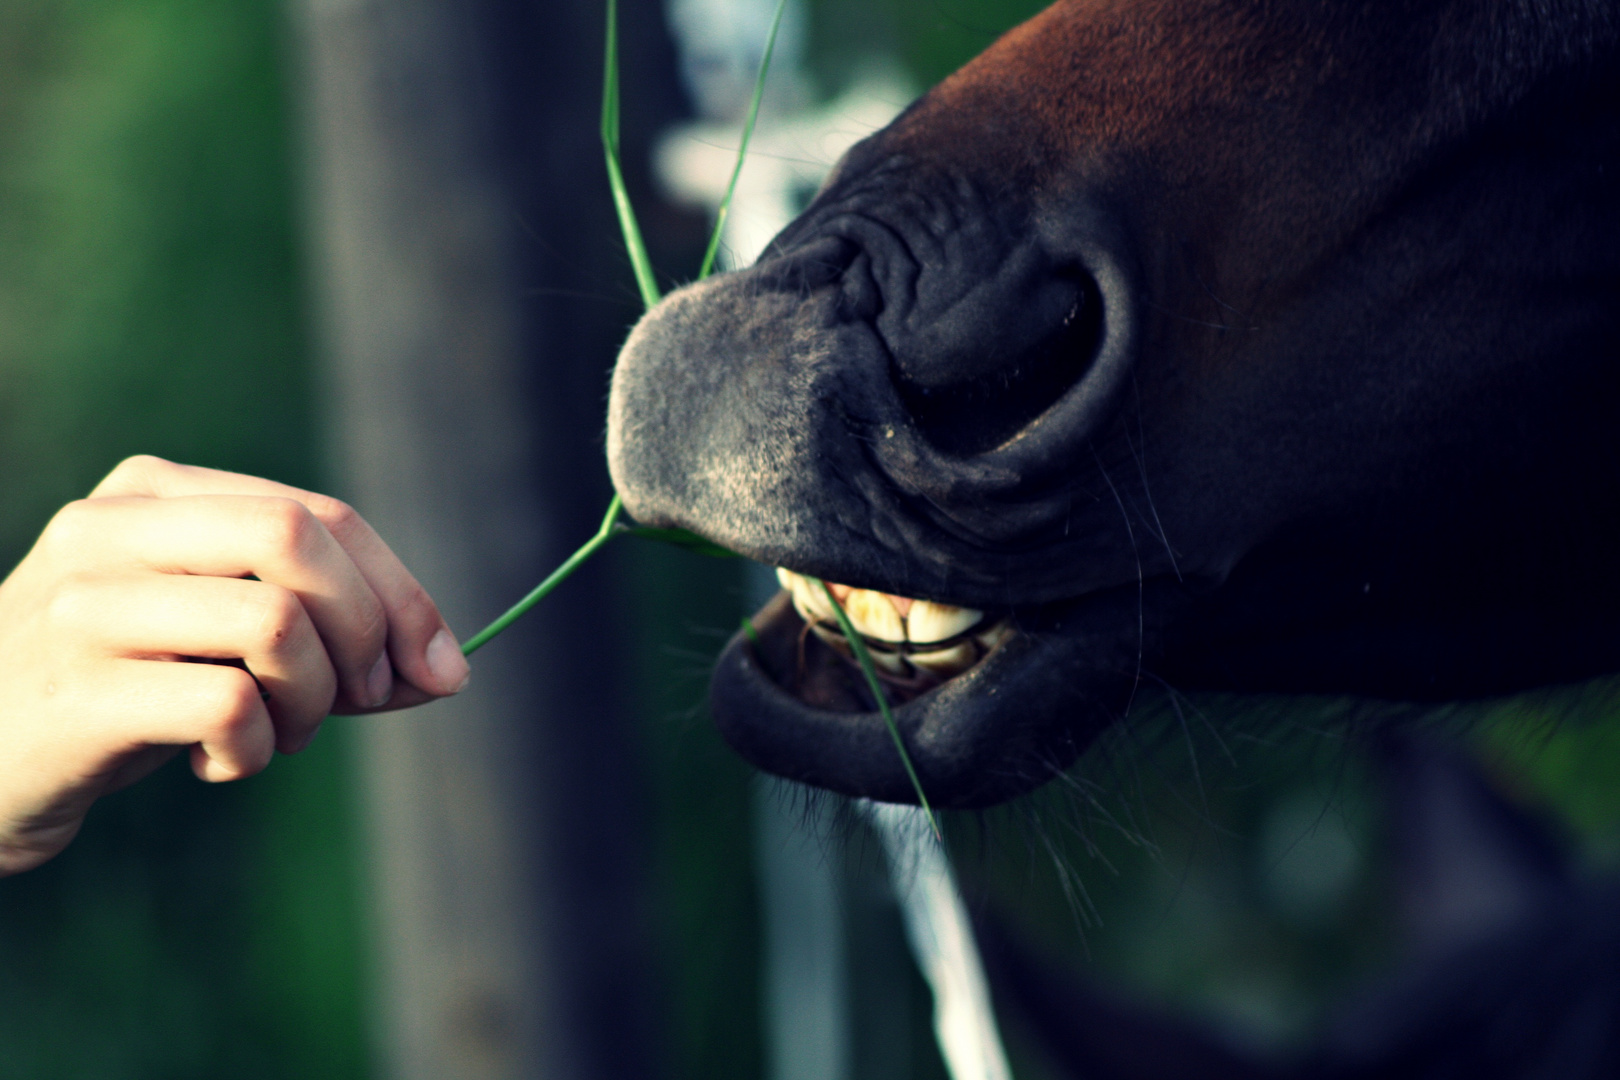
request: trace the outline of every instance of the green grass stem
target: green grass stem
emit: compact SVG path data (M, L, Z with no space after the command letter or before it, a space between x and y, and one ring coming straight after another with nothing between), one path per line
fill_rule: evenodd
M748 146L754 130L779 29L785 10L786 0L778 0L753 90L736 161L727 188L718 208L715 225L698 274L698 280L703 280L712 272L731 202L746 158Z
M620 160L620 104L616 0L608 0L607 9L600 133L613 200L626 247L644 304L649 309L659 302L661 295L623 176ZM631 534L675 544L704 554L726 556L733 554L685 530L621 526L622 499L615 493L599 531L526 596L461 646L465 656L473 653L518 620L617 535ZM704 278L711 272L732 195L738 181L756 119L786 0L778 0L753 92L737 160L712 233L699 276Z
M582 564L616 536L626 531L615 527L622 512L622 500L615 494L597 533L528 594L490 624L462 645L463 655L470 655L515 622L566 579Z
M889 733L900 755L902 763L918 797L919 803L926 814L937 840L943 843L942 832L916 772L880 683L873 661L863 639L855 629L846 612L825 581L818 581L833 611L841 630L855 655L858 664L870 688Z
M626 247L644 304L649 309L659 302L661 295L624 180L620 162L619 68L616 25L617 0L608 0L601 122L601 137L612 196Z

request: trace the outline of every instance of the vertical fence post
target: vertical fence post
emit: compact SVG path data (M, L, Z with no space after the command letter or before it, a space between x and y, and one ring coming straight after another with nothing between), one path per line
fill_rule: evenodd
M506 272L503 199L479 121L470 29L453 5L427 0L299 0L310 236L325 357L323 399L338 490L356 503L436 596L453 626L465 634L516 591L543 545L521 404L517 322ZM360 728L362 795L370 860L376 1030L382 1076L400 1080L504 1080L555 1074L544 990L546 912L536 902L537 819L524 796L522 718L533 711L513 656L482 657L466 695L411 712L343 722Z
M596 528L609 494L600 446L602 396L614 352L636 311L611 210L597 139L603 9L552 0L293 0L302 51L311 251L327 356L324 403L340 488L384 533L466 636L521 595ZM364 799L372 847L377 1043L388 1080L633 1080L658 1073L657 966L648 917L645 794L623 657L627 612L615 609L617 574L611 551L475 659L473 684L462 697L408 713L361 721ZM623 16L626 175L643 201L649 134L681 109L658 0L626 0Z

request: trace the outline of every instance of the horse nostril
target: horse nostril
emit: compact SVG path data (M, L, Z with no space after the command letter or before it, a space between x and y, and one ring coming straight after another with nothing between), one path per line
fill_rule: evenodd
M1087 275L1073 281L1073 298L1065 314L1042 332L1030 335L1025 326L1006 337L1022 337L1029 342L995 365L955 381L927 384L896 371L894 377L902 402L925 437L942 451L963 456L982 454L1006 443L1047 411L1086 373L1100 343L1102 320L1101 299L1096 284ZM991 353L1005 347L1005 338L991 331L982 344Z
M804 294L823 286L839 282L861 251L854 243L837 236L824 236L798 246L785 246L782 236L773 241L756 264L756 275L761 287L765 289Z
M853 260L844 274L842 284L841 313L844 318L851 321L869 321L875 319L882 311L882 294L874 278L871 257L863 251Z

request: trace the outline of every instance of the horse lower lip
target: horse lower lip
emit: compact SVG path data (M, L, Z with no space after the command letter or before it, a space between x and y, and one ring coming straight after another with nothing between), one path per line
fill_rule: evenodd
M988 807L1027 791L1062 769L1100 730L1118 721L1132 697L1140 647L1141 594L1135 583L1056 605L1026 605L1010 609L1001 640L970 669L917 692L886 682L892 714L930 801L939 807ZM915 800L915 789L894 749L892 735L859 670L824 644L795 612L789 594L777 593L735 635L716 663L711 682L711 711L724 739L754 766L791 780L862 797L899 802Z
M903 802L915 799L915 792L893 749L892 737L859 670L816 637L794 611L787 595L778 594L753 616L748 627L738 633L716 665L711 688L712 713L726 741L757 767L793 780L854 795ZM1071 695L1053 692L1073 655L1064 642L1025 629L1021 615L1016 626L968 671L915 690L885 679L883 688L931 802L958 807L989 805L1010 796L1004 783L1010 770L982 767L1012 755L1011 775L1046 775L1046 765L1069 751L1063 740L1031 750L1028 742L1047 729L1048 716L1059 704L1064 715L1075 705ZM1026 681L1033 686L1034 698L1024 694Z

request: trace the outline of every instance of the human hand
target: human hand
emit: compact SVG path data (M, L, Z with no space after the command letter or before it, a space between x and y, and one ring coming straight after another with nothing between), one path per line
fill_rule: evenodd
M340 501L254 477L136 457L121 463L88 497L61 509L0 589L0 875L24 871L52 857L70 842L95 798L134 782L189 745L193 772L208 781L236 780L264 769L275 750L292 754L310 743L327 713L393 710L458 692L467 682L468 665L433 601L367 523Z

